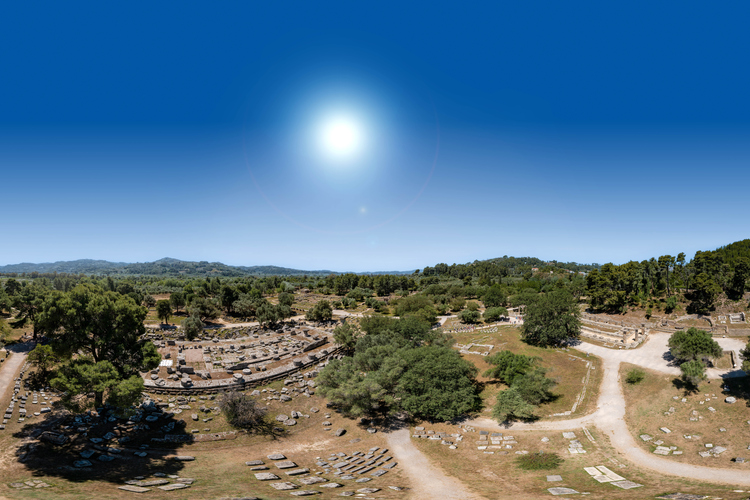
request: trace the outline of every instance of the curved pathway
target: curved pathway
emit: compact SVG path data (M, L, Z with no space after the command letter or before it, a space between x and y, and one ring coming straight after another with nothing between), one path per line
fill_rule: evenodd
M384 434L390 450L409 479L411 487L411 497L417 499L439 498L447 500L481 500L484 498L471 492L457 479L444 473L440 468L430 462L414 445L411 440L409 428L385 433Z
M628 362L667 374L680 374L679 367L669 365L667 342L670 334L657 333L650 336L648 342L638 350L613 350L583 342L575 348L596 355L602 359L604 372L597 409L594 413L579 418L561 421L530 423L513 423L506 426L488 418L477 418L467 423L486 428L528 430L564 430L575 429L587 426L595 426L609 438L613 446L635 464L665 474L683 477L715 483L719 482L737 485L750 486L750 475L740 474L734 470L714 468L684 464L657 457L644 451L637 445L624 420L625 414L625 399L619 379L620 362ZM745 346L739 339L723 338L715 340L726 350L739 350ZM738 370L728 370L708 369L709 378L741 376L745 373Z

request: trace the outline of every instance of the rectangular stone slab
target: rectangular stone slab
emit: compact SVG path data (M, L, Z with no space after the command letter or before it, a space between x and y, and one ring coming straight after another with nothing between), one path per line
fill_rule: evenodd
M623 489L630 489L640 487L643 485L627 480L623 481L619 481L613 482L611 484Z
M279 477L272 473L255 473L255 478L261 481L273 480L277 480L280 478Z
M282 482L280 483L271 483L271 485L274 489L281 490L289 490L296 489L299 487L293 483L289 482Z
M137 493L144 493L152 490L150 488L146 488L133 485L124 485L126 486L122 486L118 487L118 489L130 492Z
M173 483L175 484L170 484L162 486L159 486L158 489L160 489L164 491L170 491L182 489L191 487L189 485L182 483Z
M549 488L548 491L553 495L579 494L579 492L573 489L569 488L560 487L556 487L554 488Z
M622 481L626 479L618 475L609 469L605 466L597 466L597 467L601 472L603 474L607 476L613 480L614 481Z
M305 474L309 472L309 469L305 468L301 468L299 469L292 470L285 473L288 475L293 476Z
M291 461L281 461L283 462L278 462L274 464L280 469L284 469L297 467L297 464Z

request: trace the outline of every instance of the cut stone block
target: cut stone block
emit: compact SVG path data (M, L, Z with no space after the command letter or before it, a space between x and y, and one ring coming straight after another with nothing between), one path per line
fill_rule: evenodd
M245 465L250 466L264 465L264 462L261 460L255 460L251 461L247 461L246 460Z
M546 475L547 482L557 482L562 481L562 479L561 475L548 475L547 477Z
M324 478L317 476L313 476L311 477L301 478L299 479L300 483L304 484L305 485L313 485L319 483L324 483L328 481ZM326 486L329 487L331 486Z
M311 490L301 490L299 491L291 492L292 497L293 496L307 496L319 494L319 492Z
M133 485L124 485L126 486L122 486L118 487L118 489L130 492L137 493L144 493L152 490L149 489L151 488L146 488Z
M279 453L275 453L267 456L271 460L284 460L286 459L285 455Z
M281 490L291 490L296 489L299 487L293 483L289 482L281 482L279 483L271 483L271 485L274 489Z
M255 476L257 480L263 481L272 480L276 480L280 479L279 477L272 473L256 473Z
M570 488L559 487L555 487L553 488L549 488L548 491L553 495L559 495L574 494L578 494L579 492L575 490Z
M286 472L287 475L292 476L300 475L309 473L309 469L305 468L301 468L299 469L292 470Z
M611 484L623 489L631 489L639 487L643 486L642 485L628 480L622 480L624 481L620 481L612 482Z
M175 483L171 484L168 484L163 486L159 486L158 489L160 489L164 491L171 491L188 488L191 487L187 484L181 483Z
M297 463L290 461L281 461L283 462L278 462L274 464L280 469L285 469L297 467Z

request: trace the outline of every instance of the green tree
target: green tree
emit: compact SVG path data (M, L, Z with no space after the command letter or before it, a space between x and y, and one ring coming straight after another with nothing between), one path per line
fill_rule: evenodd
M169 300L163 299L165 300L159 300L156 304L156 311L157 315L162 321L162 323L168 323L170 316L171 318L172 312L171 306Z
M535 359L531 357L520 354L516 354L510 351L505 350L494 354L485 358L488 363L494 366L485 372L485 376L497 379L507 385L512 385L515 379L529 371L535 363Z
M261 326L268 325L274 325L279 322L282 318L279 309L275 306L266 301L265 301L256 309L256 316Z
M291 308L294 302L294 296L292 293L286 292L283 292L278 295L279 305L284 306Z
M742 357L742 362L741 369L750 375L750 340L744 349L740 351L741 359Z
M81 357L68 362L56 371L56 375L50 382L51 386L64 393L61 399L64 406L75 411L80 411L84 408L91 407L98 408L102 407L107 395L108 402L121 407L129 406L139 399L144 387L141 377L136 375L126 378L122 377L115 366L107 360L96 362L91 357ZM92 402L87 395L91 393L95 394Z
M191 316L181 321L181 325L182 329L187 339L191 341L200 336L203 332L204 325L200 318L196 316Z
M465 309L458 314L458 317L462 323L473 324L478 323L482 315L476 310Z
M482 316L484 321L487 323L497 322L502 318L508 316L508 312L506 308L502 307L492 307L487 309L486 309Z
M19 312L16 317L16 319L12 324L13 327L18 328L23 326L29 321L33 323L33 336L35 340L40 332L40 325L38 324L37 317L44 307L45 302L52 292L35 281L19 288L11 287L16 292L13 296L13 305ZM11 280L6 284L6 288L11 281Z
M750 279L750 262L746 257L741 257L734 263L734 272L732 276L732 279L728 294L733 299L738 300L742 298L746 289L746 284L749 277Z
M151 369L158 365L160 358L153 344L142 338L145 333L144 321L147 310L135 302L131 297L122 295L117 292L106 292L95 286L87 284L76 286L67 293L54 295L44 304L44 308L39 315L38 322L43 330L52 340L53 349L64 357L69 357L78 353L91 356L94 362L110 361L122 376L128 376L137 372Z
M334 339L336 343L344 347L347 352L352 353L355 347L357 339L361 334L357 328L350 323L344 323L335 327L333 333Z
M50 345L37 344L33 350L29 353L27 358L30 363L37 368L37 369L42 381L46 381L48 378L50 370L59 360L59 358Z
M0 349L3 348L11 332L10 328L7 324L3 318L0 318Z
M536 406L527 402L522 396L516 387L511 387L498 394L496 403L492 412L493 417L499 422L510 421L516 419L527 420L535 417Z
M306 315L306 319L310 321L320 322L324 321L328 321L332 319L332 308L330 302L326 300L319 300L311 309L307 311Z
M186 299L184 291L177 291L172 293L171 293L169 298L170 304L175 310L178 313L180 309L186 305Z
M205 297L195 296L188 306L188 311L189 315L198 317L203 322L219 317L220 312L215 302L211 299Z
M462 310L465 306L466 302L465 298L461 297L457 297L450 300L450 307L451 311L456 312L458 312Z
M473 364L465 360L454 350L436 346L425 346L420 348L404 350L400 354L407 368L400 378L395 393L400 402L400 407L416 418L429 418L447 421L477 410L481 407L481 401L475 379L477 369Z
M157 302L155 298L151 295L149 294L144 297L143 303L144 307L150 308L155 306Z
M722 356L723 350L708 332L692 327L684 331L677 331L671 335L668 344L671 353L679 362L698 360L708 360L718 358Z
M252 318L256 317L258 307L265 302L265 299L254 298L249 294L242 294L238 300L234 303L233 308L238 315L245 318Z
M8 294L3 287L0 287L0 314L4 314L2 313L7 310L7 314L11 312L12 304L12 299Z
M507 299L506 295L503 291L502 287L498 285L490 286L482 297L482 300L486 308L491 308L503 306L506 304Z
M234 302L239 298L239 294L236 288L228 284L224 284L220 286L219 297L219 303L225 310L227 314L231 315L233 312L233 306Z
M536 300L527 305L521 330L523 340L529 344L541 346L559 345L580 336L580 312L575 299L566 289L561 289L541 295Z
M692 360L681 364L680 369L682 373L681 378L688 384L697 388L701 381L706 379L704 363L699 360Z
M706 314L713 309L716 300L721 292L721 288L705 273L701 273L693 278L693 289L691 295L692 300L688 308L689 312L701 314Z
M536 405L546 402L553 398L551 390L556 384L555 380L545 377L545 370L536 366L534 369L514 378L512 387L516 388L524 399L531 404Z

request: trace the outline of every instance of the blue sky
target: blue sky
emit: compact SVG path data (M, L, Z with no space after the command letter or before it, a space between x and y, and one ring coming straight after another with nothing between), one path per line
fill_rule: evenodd
M324 2L126 3L50 3L4 6L0 12L0 208L3 216L0 264L94 258L131 262L170 257L245 265L271 264L305 269L402 270L509 255L603 263L711 249L749 236L750 220L745 190L750 180L750 89L748 5L740 3L662 2L490 2L467 5L456 2ZM363 145L344 160L321 148L321 129L338 115L354 123Z

